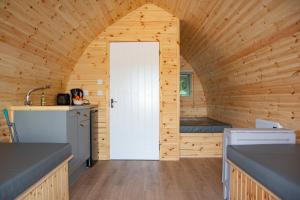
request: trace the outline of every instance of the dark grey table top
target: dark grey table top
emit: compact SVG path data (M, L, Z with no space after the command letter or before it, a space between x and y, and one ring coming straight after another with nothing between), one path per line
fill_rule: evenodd
M0 158L1 162L0 167L0 200L8 200L13 199L16 197L32 185L70 156L71 156L71 144L50 144L46 143L40 144L36 143L11 144L0 144Z
M227 147L227 158L254 178L279 197L283 199L298 200L300 199L300 144L270 144L266 145L235 145Z

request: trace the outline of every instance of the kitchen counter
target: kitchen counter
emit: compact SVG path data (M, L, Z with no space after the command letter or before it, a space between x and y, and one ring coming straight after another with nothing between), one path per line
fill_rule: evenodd
M65 111L76 110L90 108L97 107L94 105L83 105L81 106L11 106L10 109L12 111Z
M96 107L93 105L85 105L83 106L33 106L27 107L25 106L15 107L16 109L12 111L12 118L15 124L18 133L19 141L23 143L70 143L72 147L72 153L74 157L69 164L69 171L71 183L75 182L78 172L85 168L86 162L90 157L90 133L91 108Z
M14 199L55 168L63 162L70 159L71 153L71 144L54 144L46 143L40 144L36 143L34 144L30 143L24 144L5 144L1 143L0 146L0 158L1 162L0 169L0 200Z
M288 199L292 200L300 199L300 144L270 144L268 145L235 145L227 147L227 158L234 164L247 173L271 191L279 197L283 199Z

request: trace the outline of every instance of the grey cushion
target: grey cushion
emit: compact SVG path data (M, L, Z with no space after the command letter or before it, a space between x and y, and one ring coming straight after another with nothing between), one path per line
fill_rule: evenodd
M181 118L180 121L180 132L183 133L204 133L223 132L224 130L224 128L231 128L231 125L229 124L218 121L205 117L201 117L197 118Z
M0 167L0 200L6 200L13 199L23 192L32 185L57 166L71 155L71 146L68 144L47 144L49 143L37 144L38 143L32 144L28 143L26 144L0 144L0 158L1 162Z
M300 144L283 144L281 145L273 144L271 145L236 145L227 147L227 153L228 159L238 166L246 172L251 176L261 183L271 191L278 196L283 199L296 200L300 200Z

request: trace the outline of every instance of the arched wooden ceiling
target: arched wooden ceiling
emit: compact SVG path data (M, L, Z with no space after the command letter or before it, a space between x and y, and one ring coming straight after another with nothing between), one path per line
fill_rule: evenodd
M153 3L180 17L182 25L181 37L182 45L182 53L188 55L190 51L195 51L195 49L190 49L191 45L204 24L212 9L216 6L217 0L175 0L169 1L163 0L161 1L143 0L45 0L0 0L0 6L1 12L0 16L1 24L1 41L16 46L20 46L28 51L31 51L50 61L58 62L67 65L73 65L86 47L94 38L108 26L133 10L146 3Z
M233 0L171 0L88 0L36 0L32 1L16 0L2 0L0 4L1 36L1 42L20 46L28 51L31 51L49 60L72 66L85 48L98 34L115 21L140 6L148 2L156 4L177 16L181 19L181 53L188 62L196 68L209 65L209 71L214 67L228 63L233 59L242 56L258 46L264 46L271 42L269 37L272 33L279 32L271 39L275 40L292 32L280 34L280 28L294 25L299 19L299 0L281 0L254 0L250 1L246 0L237 1ZM244 54L237 55L240 49L244 49ZM294 26L294 32L300 27Z
M195 0L0 0L0 60L3 66L13 66L14 71L6 70L1 79L8 81L9 77L26 73L23 69L40 71L41 75L30 73L34 80L18 82L16 88L16 94L8 94L19 100L24 93L18 91L29 88L42 82L46 79L52 81L57 89L61 88L68 74L88 44L101 32L108 26L131 11L146 3L153 3L181 18L181 54L196 70L204 86L208 102L208 115L241 126L253 125L254 118L258 116L263 118L280 119L290 127L295 128L300 116L300 109L292 109L296 106L300 107L299 102L299 43L300 17L300 0L294 0ZM258 100L253 100L252 95L256 95ZM16 58L15 62L8 59L12 57Z
M208 116L231 123L235 126L242 127L254 127L256 118L270 119L278 121L285 126L299 131L300 117L300 74L300 0L251 0L195 1L191 0L185 1L167 1L153 0L154 3L181 18L181 54L193 67L199 75L204 88L207 101Z
M121 17L145 3L142 1L129 1L93 0L89 1L83 0L76 1L70 0L33 0L2 0L0 5L1 27L1 41L14 46L20 46L28 51L32 51L36 54L40 55L51 61L65 64L68 66L74 64L88 44L102 31L108 26Z

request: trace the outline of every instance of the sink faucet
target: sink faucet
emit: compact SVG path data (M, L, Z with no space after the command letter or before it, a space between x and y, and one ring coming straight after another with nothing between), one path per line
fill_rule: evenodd
M27 93L27 94L25 98L24 105L28 105L28 106L32 104L31 100L30 99L31 94L36 91L41 90L47 89L50 88L50 85L46 85L41 87L30 89Z

